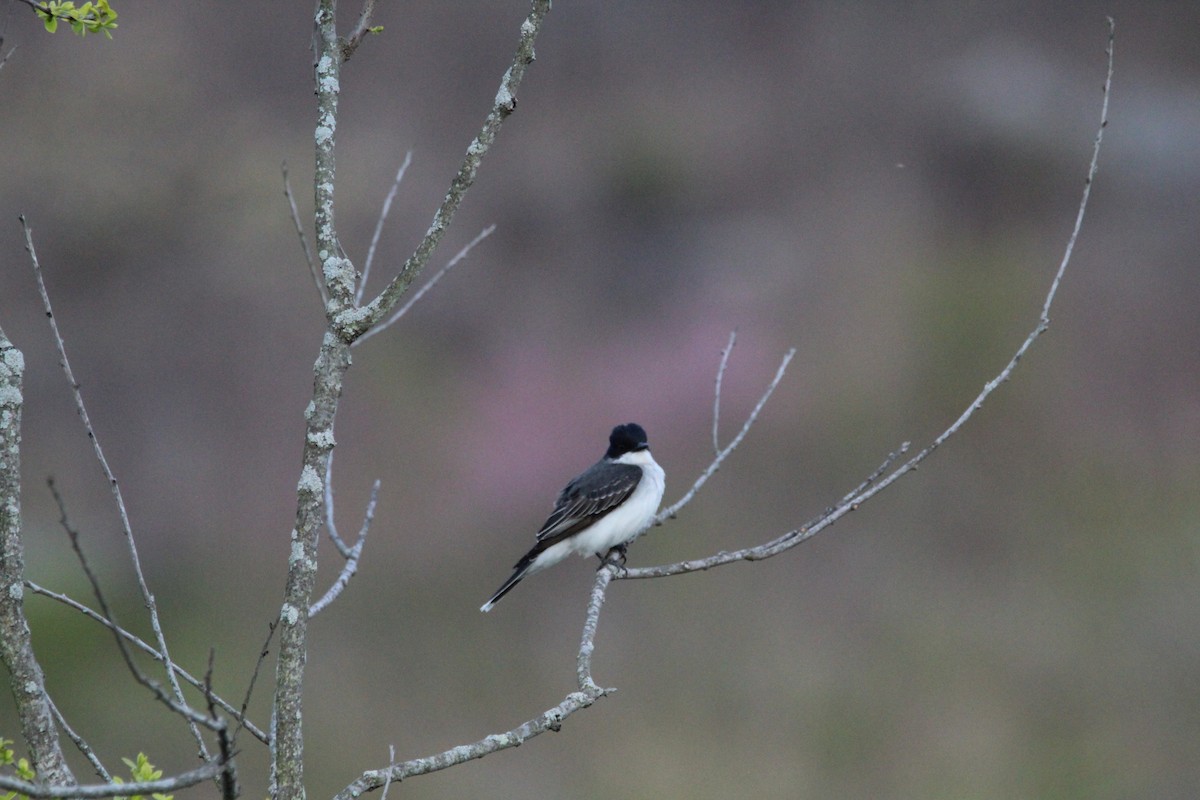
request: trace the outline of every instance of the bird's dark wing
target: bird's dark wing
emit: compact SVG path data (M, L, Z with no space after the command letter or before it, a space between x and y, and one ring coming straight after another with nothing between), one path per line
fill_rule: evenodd
M538 550L542 550L579 532L624 502L633 492L641 480L643 473L640 466L602 462L593 466L569 483L559 495L553 511L537 534Z

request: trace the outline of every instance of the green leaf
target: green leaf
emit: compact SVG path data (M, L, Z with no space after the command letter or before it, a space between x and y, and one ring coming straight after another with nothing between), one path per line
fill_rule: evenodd
M56 31L60 21L67 23L76 35L85 36L89 33L102 32L108 39L112 39L111 31L117 27L117 14L111 7L108 0L90 0L77 7L72 0L49 0L34 5L34 11L42 19L47 31L52 33Z

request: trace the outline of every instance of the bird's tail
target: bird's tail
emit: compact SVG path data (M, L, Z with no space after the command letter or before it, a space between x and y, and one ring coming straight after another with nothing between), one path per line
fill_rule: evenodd
M510 591L525 577L531 572L536 557L540 554L541 550L536 547L531 552L527 554L515 565L513 573L479 610L483 612L487 612L505 595Z

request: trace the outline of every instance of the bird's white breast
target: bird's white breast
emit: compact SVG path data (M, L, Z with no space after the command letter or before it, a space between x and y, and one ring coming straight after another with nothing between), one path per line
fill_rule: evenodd
M583 556L602 555L614 546L632 541L649 527L660 505L665 490L665 473L648 451L643 451L627 453L616 459L616 463L636 465L642 467L643 475L631 496L622 504L589 528L571 539L571 551Z

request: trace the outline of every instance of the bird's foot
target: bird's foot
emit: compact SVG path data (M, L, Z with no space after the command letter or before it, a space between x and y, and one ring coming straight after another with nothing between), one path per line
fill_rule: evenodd
M610 565L620 571L624 571L626 562L627 550L628 545L625 543L613 547L604 556L599 556L601 563L598 570Z

